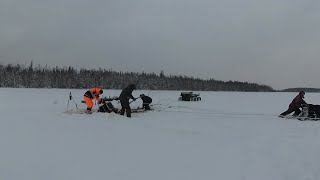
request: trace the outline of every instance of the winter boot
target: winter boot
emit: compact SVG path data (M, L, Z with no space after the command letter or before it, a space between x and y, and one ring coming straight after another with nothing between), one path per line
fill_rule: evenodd
M126 113L127 117L131 118L131 109L129 111L128 109Z
M86 108L88 109L84 112L87 114L92 114L91 108Z
M124 115L125 111L124 109L121 109L119 112L120 115Z

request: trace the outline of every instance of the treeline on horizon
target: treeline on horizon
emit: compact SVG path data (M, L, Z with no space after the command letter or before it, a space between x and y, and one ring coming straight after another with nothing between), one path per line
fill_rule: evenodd
M280 90L280 92L297 92L301 91L310 92L320 92L320 89L318 88L309 88L299 87L297 88L291 88Z
M37 65L35 68L32 61L29 66L8 64L6 65L0 64L0 87L23 88L59 88L82 89L94 87L100 87L104 89L122 89L132 83L136 84L137 89L160 90L179 90L202 91L232 91L255 92L270 92L275 90L271 87L266 85L261 85L254 83L231 81L226 82L213 79L206 80L185 76L181 76L171 75L167 76L161 71L159 75L152 73L117 72L112 70L108 70L100 68L98 69L82 69L78 70L70 66L68 67L52 67Z

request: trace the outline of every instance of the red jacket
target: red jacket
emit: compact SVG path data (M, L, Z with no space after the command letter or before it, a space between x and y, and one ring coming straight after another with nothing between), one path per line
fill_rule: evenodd
M101 88L100 88L94 87L96 88L92 88L85 93L84 96L85 96L91 99L97 99L95 100L99 101L102 99L98 96L102 94L100 94Z

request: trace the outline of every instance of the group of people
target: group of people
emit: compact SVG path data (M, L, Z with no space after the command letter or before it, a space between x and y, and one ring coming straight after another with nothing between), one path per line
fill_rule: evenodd
M142 107L146 110L150 110L150 106L148 105L153 101L150 97L143 94L142 94L137 98L135 98L132 94L132 92L136 89L136 85L135 84L131 84L124 88L117 99L120 100L121 105L121 109L119 112L120 115L124 115L126 112L127 117L131 117L131 109L129 100L131 99L134 101L139 98L141 98L143 102ZM96 88L92 88L85 93L84 96L84 100L87 106L86 113L88 114L92 114L93 100L96 100L100 105L103 101L103 99L99 95L103 94L103 90L100 88L94 87Z
M131 109L129 100L131 99L134 101L139 98L141 98L143 102L142 107L146 110L150 110L150 106L148 105L153 101L150 97L143 94L142 94L137 98L135 98L132 94L132 93L136 88L135 84L130 84L130 85L123 89L119 96L118 100L120 100L121 105L121 109L119 112L120 115L124 115L126 113L127 117L131 117ZM284 112L279 115L279 117L284 117L294 112L293 116L298 116L301 112L300 108L304 105L307 104L304 100L305 93L304 91L300 91L299 93L292 101L289 105L288 109ZM104 93L102 92L104 91L100 88L91 88L91 89L87 91L84 95L84 100L87 106L86 113L91 114L92 112L93 102L94 98L98 103L98 104L102 103L103 99L99 96Z

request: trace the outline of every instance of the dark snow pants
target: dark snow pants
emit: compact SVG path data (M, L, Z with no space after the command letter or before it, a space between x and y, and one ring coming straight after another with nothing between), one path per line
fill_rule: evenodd
M150 110L151 109L149 105L151 103L143 103L143 108L146 110Z
M298 116L301 112L301 110L300 109L295 107L291 107L289 106L288 110L280 114L281 115L285 116L293 112L294 112L293 116Z
M124 115L125 111L127 116L127 117L131 117L131 108L129 104L129 100L120 100L121 106L122 107L120 111L120 115Z

